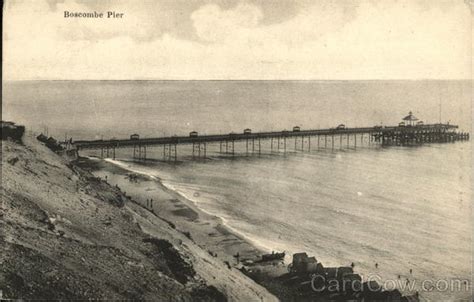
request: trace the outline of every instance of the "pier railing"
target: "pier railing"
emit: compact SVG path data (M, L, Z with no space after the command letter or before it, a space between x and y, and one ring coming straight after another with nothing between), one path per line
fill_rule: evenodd
M203 135L175 136L148 138L141 138L98 140L85 140L75 141L71 144L78 150L91 149L101 150L101 157L105 153L108 158L110 152L115 159L115 148L133 148L133 158L146 159L146 146L163 146L163 157L168 160L176 160L178 145L192 145L192 151L193 159L197 153L198 158L206 157L207 144L219 143L219 152L234 155L234 142L246 142L244 149L248 155L250 146L253 152L261 153L261 142L271 140L270 151L283 149L285 153L289 148L288 139L294 139L295 150L311 150L311 138L316 136L318 147L320 147L320 138L323 137L324 147L328 149L328 139L332 148L334 148L336 137L340 139L339 145L342 146L344 138L349 148L349 141L357 148L358 135L362 144L365 140L368 144L395 145L413 145L427 143L436 143L450 142L469 139L469 133L456 132L458 125L444 124L427 124L412 126L379 126L371 127L318 129L306 130L302 129L267 132L252 132L221 134Z
M174 136L150 138L132 139L89 140L82 140L74 141L73 145L80 149L108 147L125 147L139 144L144 145L184 144L211 142L216 142L230 140L237 141L251 139L264 139L284 137L330 135L359 134L366 134L379 135L397 133L414 133L421 134L429 132L444 132L458 128L458 125L442 124L428 124L419 126L408 126L370 127L352 128L338 129L334 128L292 131L262 132L245 134L241 133L217 134L194 136L196 137L184 136Z

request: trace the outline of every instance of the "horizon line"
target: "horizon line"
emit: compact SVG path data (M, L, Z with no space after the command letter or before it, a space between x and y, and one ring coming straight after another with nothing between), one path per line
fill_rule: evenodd
M223 82L228 81L233 81L235 82L240 81L244 82L245 81L251 82L252 81L257 81L264 82L262 81L273 82L289 82L293 81L302 82L318 81L322 82L351 81L374 81L372 82L381 81L472 81L473 79L460 78L444 79L439 79L421 78L419 79L2 79L2 82L21 82L34 81L38 82L42 81L46 82L73 81L94 81L98 82L103 81L124 81L122 82L131 81L160 81L179 82L202 81L202 82L219 81Z

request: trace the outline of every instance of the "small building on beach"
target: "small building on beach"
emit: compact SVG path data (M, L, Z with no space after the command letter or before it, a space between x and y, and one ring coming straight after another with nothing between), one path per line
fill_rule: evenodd
M293 254L293 260L290 271L294 273L319 273L323 272L324 269L321 263L318 263L317 259L313 256L314 257L310 257L305 253L295 253L297 254Z

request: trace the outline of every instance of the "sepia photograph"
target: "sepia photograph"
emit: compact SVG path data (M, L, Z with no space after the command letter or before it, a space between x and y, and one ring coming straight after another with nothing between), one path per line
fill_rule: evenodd
M3 0L2 5L2 77L0 206L0 301L127 301L400 302L472 302L473 261L472 153L471 142L473 87L473 0Z

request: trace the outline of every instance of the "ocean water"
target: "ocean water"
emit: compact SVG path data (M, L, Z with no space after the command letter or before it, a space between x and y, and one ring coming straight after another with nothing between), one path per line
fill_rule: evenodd
M443 290L446 285L471 278L472 261L470 167L470 143L434 144L417 147L391 147L369 146L366 139L355 148L352 137L349 148L336 139L334 148L318 148L313 138L311 152L294 152L291 140L288 154L269 153L269 142L263 143L261 156L245 156L242 143L235 147L240 156L233 159L219 157L217 144L208 148L209 159L205 161L191 161L189 147L180 148L180 164L161 163L162 152L161 148L149 148L146 155L153 160L145 166L130 162L131 150L120 150L116 156L131 169L158 176L163 183L197 204L203 210L221 217L229 227L262 248L290 253L304 251L314 256L326 266L347 266L354 262L356 272L392 287L394 282L401 288L408 278L424 299L432 301L460 301L471 296L464 286L457 290ZM333 127L342 122L350 127L380 124L394 125L411 109L424 122L438 122L440 103L442 121L451 121L467 131L470 127L470 82L461 81L269 82L224 81L194 82L33 82L5 83L2 108L4 117L30 125L35 132L47 127L50 133L62 137L66 134L75 138L126 137L134 131L145 137L188 133L193 130L203 133L226 133L243 129L264 130L290 129L296 125L306 128ZM421 291L422 281L427 289L437 283L439 291Z
M376 280L390 288L395 285L406 292L420 291L426 301L466 301L471 295L465 287L452 286L453 290L444 291L446 284L456 284L457 280L470 280L472 260L470 186L470 144L460 142L453 144L436 144L413 148L395 147L385 148L370 146L338 150L325 149L285 154L268 154L246 157L244 152L236 159L213 157L205 162L184 161L177 165L160 162L150 163L146 165L133 163L122 157L123 162L129 169L159 177L165 185L181 194L205 211L223 218L228 226L261 248L291 253L305 251L314 256L326 266L348 266L354 261L356 271L368 279ZM413 290L406 286L406 279L410 280ZM438 290L431 288L438 282Z
M335 127L342 122L349 127L381 125L396 125L410 111L426 123L440 122L440 104L441 106L441 121L458 124L462 130L469 130L471 123L471 82L467 81L42 81L2 82L2 118L24 123L37 132L47 128L50 135L62 138L66 135L75 139L123 138L137 132L143 137L153 137L165 135L186 135L192 130L209 134L239 132L246 128L261 131L289 129L296 125L306 129Z

